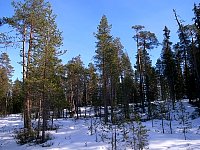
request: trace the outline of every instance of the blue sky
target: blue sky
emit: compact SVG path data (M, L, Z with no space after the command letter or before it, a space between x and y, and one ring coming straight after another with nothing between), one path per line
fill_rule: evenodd
M185 22L185 24L190 24L192 21L193 13L192 11L194 3L199 3L199 0L122 0L54 0L49 0L52 5L53 10L57 17L56 21L59 29L63 32L63 37L64 39L62 49L66 49L69 51L62 57L63 63L67 63L71 58L76 56L80 54L85 66L87 66L89 62L93 62L93 57L95 54L95 43L96 39L92 33L97 32L97 27L103 14L106 15L108 19L109 24L112 24L112 28L111 33L114 37L120 37L122 43L124 47L124 50L128 53L133 66L135 62L136 49L135 42L132 38L135 32L131 28L131 26L136 25L143 25L148 30L155 33L159 41L162 42L163 38L163 29L165 25L171 30L171 40L174 44L178 41L176 32L178 27L175 20L174 15L172 10L175 9L180 16ZM21 58L19 56L19 49L11 48L10 47L6 49L0 49L0 51L4 51L8 52L12 61L12 65L15 67L15 71L13 79L16 79L17 77L21 78L21 66L17 62L21 61ZM10 3L13 0L0 0L0 17L7 16L12 16L13 12L13 9ZM154 64L157 59L160 55L161 46L159 48L152 50L150 54ZM6 27L1 27L0 32L7 30Z

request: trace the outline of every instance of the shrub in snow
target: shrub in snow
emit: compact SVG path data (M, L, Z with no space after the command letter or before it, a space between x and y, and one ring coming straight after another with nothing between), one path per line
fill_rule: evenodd
M180 101L179 105L179 109L180 113L179 111L178 114L179 124L181 124L183 125L179 128L181 128L184 135L184 139L186 140L187 139L186 134L189 130L191 127L192 129L192 124L189 118L189 112L186 112L186 108L183 103L184 102Z
M29 131L26 129L19 129L21 130L16 130L15 133L16 134L15 137L17 144L21 144L21 145L32 142L36 139L36 135L37 135L36 131L33 130Z
M131 148L139 150L143 150L145 147L146 149L149 143L148 142L148 136L147 131L148 131L144 125L143 125L141 121L141 116L140 118L139 114L135 113L135 122L134 120L131 124L130 130L132 130L129 132L133 134L131 135L130 133L129 141L130 139L132 140L128 142L131 144L128 144L132 147Z
M16 140L17 144L20 144L21 145L29 143L30 145L30 143L34 143L38 144L42 143L41 136L38 136L38 131L34 130L29 131L26 129L18 129L20 130L16 130L14 131L15 135L14 137ZM52 140L54 138L50 133L46 133L45 138L45 142L49 140ZM48 144L46 145L50 145L52 144Z

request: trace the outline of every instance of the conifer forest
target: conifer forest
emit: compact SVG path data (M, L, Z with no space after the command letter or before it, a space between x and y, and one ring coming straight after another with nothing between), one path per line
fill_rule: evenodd
M55 144L52 140L56 140L56 136L50 132L57 134L60 130L67 132L69 124L73 124L75 129L77 124L87 126L87 134L100 146L106 143L105 149L119 150L128 149L140 150L145 149L153 149L149 137L153 136L154 132L159 132L160 135L171 136L181 135L185 141L192 140L193 129L195 128L196 134L196 139L200 139L200 122L199 118L200 112L200 3L193 4L191 24L186 24L181 18L176 10L171 10L172 15L178 28L177 32L178 40L172 43L170 29L166 24L160 32L164 35L162 41L158 41L156 34L147 30L145 26L130 24L130 31L133 35L131 38L136 47L133 47L132 55L135 59L134 65L131 62L130 57L119 37L112 36L112 23L106 14L102 16L96 29L93 34L95 41L95 46L93 59L86 66L82 59L81 55L72 58L64 63L60 56L67 55L67 50L62 50L63 38L62 31L59 31L56 20L56 15L52 8L51 1L39 0L24 0L22 1L13 1L11 4L14 12L12 16L5 16L0 19L0 28L9 28L4 32L0 32L0 125L3 118L10 116L19 115L21 119L21 124L13 132L9 131L17 145L21 146L34 144L40 148L56 149ZM21 62L20 61L21 68L13 68L8 52L10 48L18 52ZM149 52L159 48L160 50L160 56L153 65ZM16 69L22 69L22 75L15 80L12 79ZM84 144L78 148L72 147L66 149L87 149L90 143L85 140ZM72 140L71 133L65 133L65 140ZM0 143L3 142L4 135L0 133ZM1 131L8 126L0 126ZM192 112L187 110L194 108ZM200 140L196 148L200 146ZM64 124L58 122L66 121ZM60 141L58 145L63 145Z

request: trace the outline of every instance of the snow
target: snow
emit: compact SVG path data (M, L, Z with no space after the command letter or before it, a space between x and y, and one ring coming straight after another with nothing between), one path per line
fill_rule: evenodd
M17 144L14 138L14 131L18 129L23 127L23 117L19 114L14 115L10 115L6 117L0 117L0 150L36 150L34 149L43 150L79 150L106 150L111 149L111 144L106 140L102 141L99 135L102 133L101 128L96 128L99 134L95 135L96 134L91 135L89 129L91 122L90 118L72 119L74 118L60 119L54 120L54 123L60 127L56 130L52 131L47 131L51 136L53 138L42 145L29 144L21 145ZM180 110L178 108L179 103L177 103L177 111L174 111L172 116L174 117L172 124L172 128L173 134L170 133L169 122L168 120L164 120L164 126L165 132L163 135L162 131L161 120L157 119L153 120L153 128L152 125L152 121L143 122L143 126L144 124L148 130L149 138L148 136L149 143L148 148L151 150L200 150L200 119L195 112L196 108L189 105L187 100L184 100L182 104L186 109L184 113L189 114L188 121L192 126L187 128L186 139L185 141L183 130L184 126L180 124L180 120L177 119L180 114ZM119 144L118 149L124 149L126 148L121 146L124 144ZM45 145L50 147L42 147ZM125 149L130 149L129 147Z
M88 134L88 122L83 119L77 120L71 118L67 119L61 119L55 120L55 124L59 125L61 127L56 131L48 131L53 137L53 139L46 142L46 145L53 145L49 147L43 147L40 145L32 145L30 146L29 144L23 145L18 145L15 140L14 137L13 131L18 128L21 128L23 123L21 115L11 115L9 116L4 118L0 118L0 150L31 150L37 149L40 150L48 149L55 150L76 150L74 149L81 150L86 150L84 149L91 150L105 150L107 144L105 143L99 142L95 142L95 137Z

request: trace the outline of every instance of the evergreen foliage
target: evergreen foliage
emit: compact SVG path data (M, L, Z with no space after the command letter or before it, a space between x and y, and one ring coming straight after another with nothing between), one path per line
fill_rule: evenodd
M45 142L48 138L46 131L54 128L54 118L61 118L76 117L76 119L89 117L91 121L89 128L91 135L95 133L96 141L100 141L99 134L102 141L108 141L112 144L112 149L117 149L121 143L126 143L130 147L134 149L143 149L148 147L148 132L142 124L142 121L152 120L152 126L154 126L154 119L162 119L162 133L166 133L165 124L169 124L171 134L174 133L173 128L172 121L175 117L170 115L174 112L176 105L176 101L180 102L179 120L181 121L184 138L187 139L186 133L190 125L187 114L181 100L184 98L188 98L190 102L200 108L200 4L195 4L193 11L194 13L193 24L189 25L184 25L174 10L175 19L178 25L178 33L179 41L173 45L170 39L170 30L165 26L163 32L163 42L160 44L155 34L150 31L146 31L144 26L140 25L135 25L131 27L136 31L133 37L136 43L136 61L133 69L130 58L124 50L123 45L118 37L114 37L111 33L112 25L109 24L106 15L103 15L98 26L95 34L96 42L94 61L85 67L80 55L73 58L64 65L59 56L65 52L59 49L62 45L62 35L56 24L56 17L49 2L42 0L26 0L22 1L12 2L14 14L11 18L0 18L0 26L7 24L14 29L19 42L22 70L22 80L17 79L12 83L11 79L13 71L8 54L3 51L0 55L0 115L5 115L13 113L23 113L24 121L24 128L15 134L18 143L23 144L34 141L41 142ZM158 47L161 44L161 54L154 67L148 51ZM0 33L0 44L4 48L14 42L12 38L5 35L5 33ZM97 129L101 127L103 131L100 134ZM33 117L36 120L32 126ZM83 117L82 108L85 108Z

